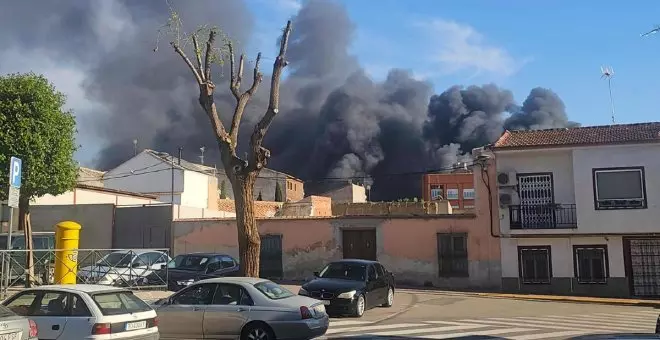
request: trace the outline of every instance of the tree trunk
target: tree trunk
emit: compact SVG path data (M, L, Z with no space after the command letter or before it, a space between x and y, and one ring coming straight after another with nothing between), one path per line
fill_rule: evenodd
M236 220L238 232L239 256L241 276L259 277L260 253L260 248L261 242L254 212L254 196L253 196L255 181L257 174L253 172L243 176L236 176L232 181L232 188L234 193L236 216ZM232 173L228 170L227 173Z
M19 208L18 229L23 230L25 239L25 247L26 251L25 258L25 267L26 271L25 284L28 288L33 286L34 278L34 259L32 251L33 249L33 245L32 232L30 218L30 208L29 199L21 197L19 200Z

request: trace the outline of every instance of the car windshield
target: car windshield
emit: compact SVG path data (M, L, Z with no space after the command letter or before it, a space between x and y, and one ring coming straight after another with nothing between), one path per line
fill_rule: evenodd
M97 304L103 315L109 316L110 315L116 315L150 311L151 307L131 292L125 291L118 291L120 292L99 293L92 295L93 301Z
M167 267L171 269L176 269L194 271L202 271L205 267L209 260L209 258L205 256L195 255L177 255L173 260L168 263Z
M357 263L337 262L328 264L320 273L319 276L321 278L340 279L358 281L365 281L366 265Z
M135 254L123 252L115 252L107 255L96 263L97 265L102 266L114 267L121 268L125 268L129 267L133 258Z
M271 299L276 300L287 298L295 295L290 291L283 287L273 282L269 281L264 281L254 284L254 287L266 296Z

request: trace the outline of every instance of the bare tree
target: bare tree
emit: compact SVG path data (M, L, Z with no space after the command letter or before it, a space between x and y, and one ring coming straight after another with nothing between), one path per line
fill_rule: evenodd
M172 11L172 16L168 25L173 33L170 44L174 50L182 59L190 70L199 88L199 102L209 119L221 153L221 160L232 187L234 195L241 271L244 276L259 277L260 238L254 213L254 189L255 181L261 169L267 165L271 153L262 144L269 127L279 110L279 91L282 72L288 63L285 58L292 22L288 21L281 38L279 52L273 64L269 102L265 113L252 132L247 159L241 159L237 154L239 127L246 106L257 90L264 77L260 71L261 53L257 54L250 86L245 92L241 90L246 59L245 54L241 54L236 65L235 50L231 40L223 39L221 49L215 47L219 32L216 28L200 29L189 36L179 34L180 22L176 13ZM229 59L231 71L230 90L236 100L231 125L228 131L220 120L214 97L215 85L213 81L211 67L214 62L221 62L225 53ZM193 61L188 57L185 48L187 41L192 41ZM203 34L205 37L205 46L200 48L200 38Z

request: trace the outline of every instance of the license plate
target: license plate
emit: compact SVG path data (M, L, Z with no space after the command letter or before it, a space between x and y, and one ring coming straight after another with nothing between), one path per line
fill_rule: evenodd
M22 338L22 332L13 332L15 333L1 334L0 335L0 340L21 340Z
M146 321L140 321L138 322L132 322L126 323L126 331L142 329L146 328Z

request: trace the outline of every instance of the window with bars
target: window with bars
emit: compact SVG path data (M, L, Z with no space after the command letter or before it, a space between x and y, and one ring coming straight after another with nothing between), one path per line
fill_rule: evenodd
M469 277L468 262L467 235L466 233L451 233L447 234L437 234L438 248L439 277Z
M551 254L551 250L550 246L518 246L519 270L519 275L523 283L528 284L549 284L552 276Z
M574 245L574 274L577 279L578 283L590 284L599 283L606 283L608 275L609 277L608 268L607 245Z

